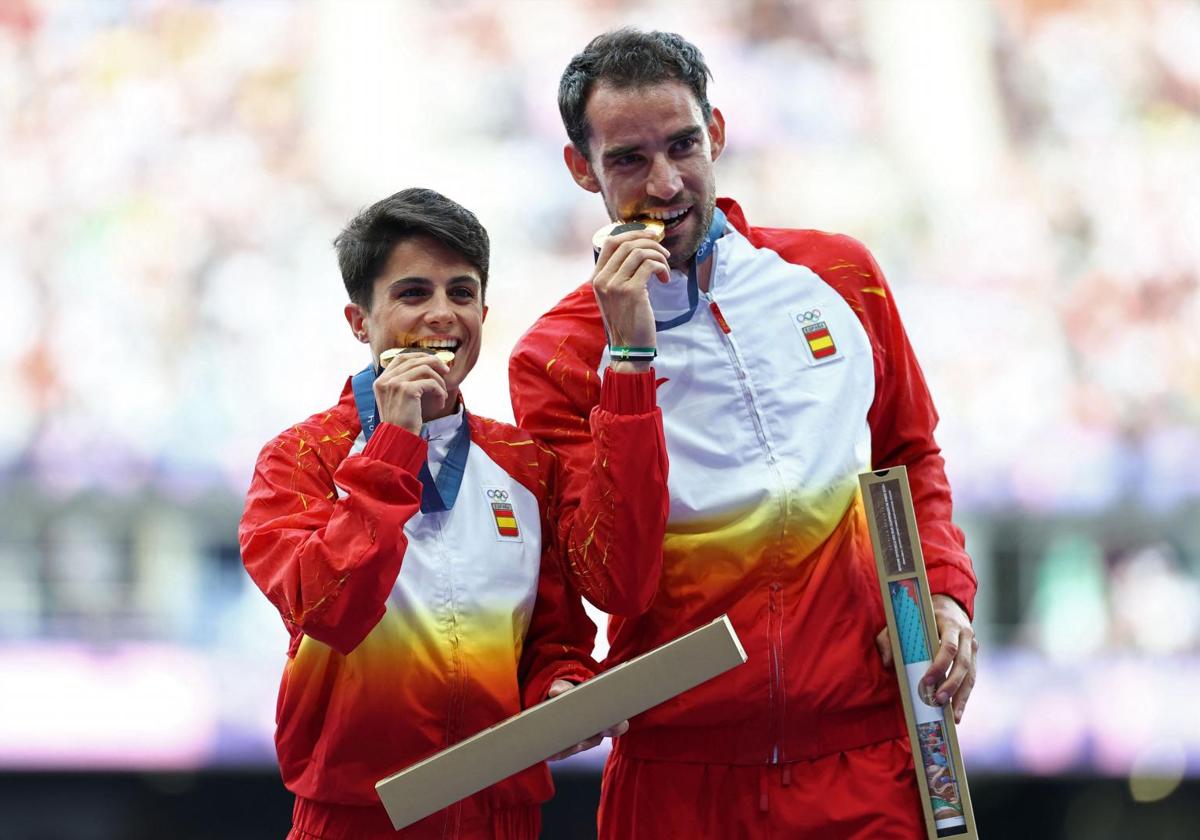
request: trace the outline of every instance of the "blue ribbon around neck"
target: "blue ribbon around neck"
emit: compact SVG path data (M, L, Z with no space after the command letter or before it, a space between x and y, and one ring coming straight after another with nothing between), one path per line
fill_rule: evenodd
M470 446L470 436L467 412L464 407L461 423L451 443L435 481L429 468L428 459L423 463L418 476L422 484L421 513L449 511L455 503L461 486ZM373 384L378 373L373 363L352 377L352 389L365 440L369 441L379 422Z
M693 316L698 306L699 297L698 276L698 266L711 256L717 240L724 235L727 222L726 216L721 209L714 206L712 222L689 267L687 280L688 310L676 317L666 321L655 320L656 331L661 332L688 322Z

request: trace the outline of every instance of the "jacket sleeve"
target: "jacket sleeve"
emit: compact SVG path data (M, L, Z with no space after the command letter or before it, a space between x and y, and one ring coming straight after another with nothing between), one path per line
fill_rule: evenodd
M301 425L270 442L258 459L239 529L239 540L244 564L252 579L279 611L294 643L303 633L346 655L358 645L384 616L386 600L399 573L407 542L402 528L420 506L421 486L417 475L426 455L426 442L398 426L381 423L360 455L343 458L331 454L326 443Z
M556 458L547 450L539 451L539 473L544 479L545 497L539 499L542 512L542 550L536 601L524 642L518 672L524 709L545 700L552 682L558 678L579 684L601 670L591 655L597 629L584 610L579 594L565 577L554 524L556 516L553 504L556 497Z
M656 405L654 371L638 374L606 374L601 385L594 367L552 336L538 335L540 324L522 339L510 361L510 384L514 413L518 424L551 447L560 462L558 536L567 574L574 586L599 609L614 615L635 616L647 610L658 588L662 566L662 545L668 513L667 458L661 411ZM548 340L558 348L553 354L537 352Z
M938 417L930 392L901 321L894 299L876 262L867 250L856 243L859 258L870 282L863 283L862 306L867 312L875 359L876 394L867 418L872 434L872 464L878 468L904 465L907 470L931 592L950 595L972 616L977 583L962 531L952 523L952 500L941 451L934 438Z

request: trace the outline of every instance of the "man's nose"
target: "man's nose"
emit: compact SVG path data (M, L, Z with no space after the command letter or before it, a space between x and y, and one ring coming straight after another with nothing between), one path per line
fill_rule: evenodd
M682 180L675 164L664 153L655 156L651 163L651 167L646 187L647 193L652 197L667 201L678 195L682 187Z

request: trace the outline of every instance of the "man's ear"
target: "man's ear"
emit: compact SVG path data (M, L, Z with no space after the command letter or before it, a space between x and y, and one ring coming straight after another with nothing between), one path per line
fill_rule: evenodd
M369 335L366 326L366 315L358 304L352 302L345 305L344 314L352 332L357 340L363 343L369 343Z
M707 126L710 141L712 161L716 161L722 152L725 144L725 123L724 118L719 109L712 108L712 116Z
M488 306L484 305L482 309L481 323L485 322L489 311Z
M590 192L596 193L600 191L600 187L587 157L572 143L567 143L564 148L564 160L573 178L578 185Z

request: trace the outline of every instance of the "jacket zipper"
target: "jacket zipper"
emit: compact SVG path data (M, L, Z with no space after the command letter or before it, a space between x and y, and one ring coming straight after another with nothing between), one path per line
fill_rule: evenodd
M784 655L782 641L782 587L778 579L778 556L775 557L776 566L768 590L768 620L769 712L768 721L770 748L768 758L769 763L778 764L784 759L783 736L786 707L786 697L784 687ZM758 408L757 400L732 329L726 320L711 292L704 292L703 297L720 331L731 362L737 374L739 385L761 447L780 493L780 543L784 540L787 518L787 490L778 464L778 460Z
M446 556L446 583L450 614L448 634L451 648L454 673L447 710L446 747L459 742L465 708L466 681L465 664L462 656L460 630L457 614L457 595L453 577L453 567L439 526L438 541ZM462 804L461 800L448 808L442 832L444 840L459 838L461 832Z
M710 293L706 292L703 296L714 319L724 338L723 342L736 373L744 401L747 406L759 441L778 484L782 487L782 478L777 465L777 459L759 412L754 394L736 340L717 303Z
M781 585L778 581L773 581L768 588L769 605L768 624L772 707L771 714L772 742L771 763L778 763L783 760L783 734L786 715L786 700L782 637L782 621L783 623Z

